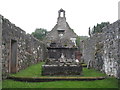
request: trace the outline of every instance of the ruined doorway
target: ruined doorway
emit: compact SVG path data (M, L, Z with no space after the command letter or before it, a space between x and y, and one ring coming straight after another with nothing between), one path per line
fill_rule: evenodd
M10 65L10 73L16 73L17 71L17 41L15 40L11 40L11 52Z

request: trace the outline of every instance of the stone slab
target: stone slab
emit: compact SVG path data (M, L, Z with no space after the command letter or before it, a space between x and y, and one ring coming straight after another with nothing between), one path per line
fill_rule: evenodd
M65 66L51 65L43 65L42 68L42 75L45 76L45 75L56 76L54 75L60 76L73 75L81 75L82 71L82 66L78 65L80 66L74 65L69 66Z

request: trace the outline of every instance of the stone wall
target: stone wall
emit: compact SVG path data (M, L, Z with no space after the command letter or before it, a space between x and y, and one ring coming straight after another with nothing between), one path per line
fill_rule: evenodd
M27 33L20 28L11 23L7 18L6 20L3 16L0 21L2 20L2 30L3 28L2 33L2 65L3 69L2 67L3 73L2 71L3 78L6 78L9 74L10 73L14 73L26 68L27 67L31 65L39 62L40 61L44 60L46 56L45 56L46 51L46 47L44 43L42 42L41 42L32 36L33 35L25 34Z
M2 17L0 14L0 89L2 89L2 19L1 21Z
M103 72L107 74L107 75L114 76L118 78L120 78L120 49L119 51L120 47L120 20L117 21L107 26L102 29L104 31L101 33L95 34L90 37L87 39L83 41L81 41L81 45L80 46L82 51L83 57L82 55L83 61L89 66L87 67L91 67Z

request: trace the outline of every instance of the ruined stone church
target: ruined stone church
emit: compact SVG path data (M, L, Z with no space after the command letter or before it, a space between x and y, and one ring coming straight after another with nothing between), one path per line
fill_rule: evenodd
M63 57L69 60L73 60L77 58L76 57L75 53L78 47L77 46L75 41L77 36L74 32L70 27L66 21L65 12L62 8L58 12L58 16L57 23L54 27L48 34L45 39L45 43L33 37L32 35L26 34L26 32L12 23L7 19L0 15L0 60L2 60L0 63L0 70L2 67L2 77L3 79L7 78L10 74L11 73L15 73L28 67L33 64L37 63L41 61L46 60L47 55L49 59L54 59L59 60L59 58ZM80 46L82 54L83 62L87 64L91 68L93 68L105 73L108 75L113 76L117 78L120 78L120 20L117 20L117 21L107 26L102 29L102 33L95 34L89 38L81 42L80 41Z

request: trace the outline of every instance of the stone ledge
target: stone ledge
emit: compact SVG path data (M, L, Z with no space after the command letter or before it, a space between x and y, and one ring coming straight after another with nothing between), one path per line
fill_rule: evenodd
M50 65L43 65L42 68L42 74L43 76L48 75L53 76L57 75L58 76L63 75L61 76L72 75L81 75L82 71L82 66L78 65L80 66L57 66L59 65L56 66L52 65L54 66Z
M89 81L98 80L102 80L108 77L15 77L11 76L6 79L11 79L17 81L30 82L42 82L55 81L65 80L68 81Z

